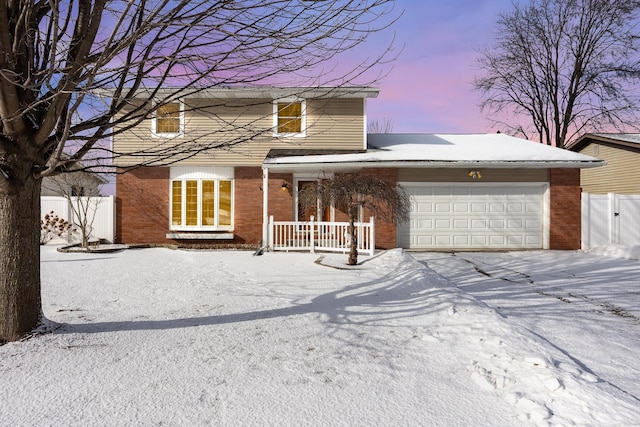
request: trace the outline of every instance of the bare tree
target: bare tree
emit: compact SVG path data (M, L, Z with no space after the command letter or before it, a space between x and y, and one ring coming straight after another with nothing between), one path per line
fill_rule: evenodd
M58 190L69 203L72 213L71 223L76 227L80 234L80 244L83 249L89 247L89 239L93 230L93 226L100 201L100 194L101 184L96 184L90 185L87 181L87 173L77 172L75 173L66 173L54 176L52 179Z
M539 139L543 143L562 147L581 133L603 130L637 127L638 84L640 75L640 2L636 0L532 0L524 3L513 3L513 11L500 15L495 31L496 37L494 46L481 52L479 64L482 74L474 81L483 98L481 107L496 117L493 124L502 124L513 132ZM505 118L510 112L516 116Z
M304 208L315 208L319 203L321 207L333 205L347 213L349 220L349 250L348 265L356 265L358 256L357 229L355 224L362 209L366 210L375 217L389 223L408 221L410 209L410 196L401 186L373 176L360 173L335 174L331 179L325 179L319 180L316 186L306 186L299 190L298 197L298 204Z
M393 121L388 118L384 118L381 120L374 120L367 123L367 133L393 133Z
M142 0L138 1L106 0L8 0L0 3L0 242L3 254L0 258L0 342L18 339L36 326L41 317L39 250L40 191L42 178L72 170L83 157L86 170L101 170L107 160L117 156L102 142L120 132L124 132L149 119L169 102L214 87L285 82L309 86L338 86L358 83L368 84L377 77L370 71L387 53L354 62L354 50L373 32L386 29L393 19L393 0L264 1L244 0ZM215 143L166 143L130 155L140 161L134 167L154 162L168 164L202 151L224 148L250 140L256 135L249 132L243 137L223 142L211 137ZM347 72L337 66L340 53L350 51ZM105 90L111 95L107 100L95 95ZM238 125L229 122L226 131Z

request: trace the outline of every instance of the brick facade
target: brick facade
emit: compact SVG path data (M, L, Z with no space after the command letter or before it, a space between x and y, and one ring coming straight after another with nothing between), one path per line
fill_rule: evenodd
M116 201L116 241L121 243L168 244L207 246L231 245L241 245L258 246L262 237L262 172L260 167L235 167L234 194L234 240L205 239L189 240L168 239L169 221L170 167L148 167L134 170L117 176L116 185L117 192ZM279 198L287 198L282 194L278 194Z
M234 243L251 244L259 244L261 240L262 236L262 172L260 168L243 167L236 167L234 175Z
M291 221L294 217L293 194L293 174L279 174L269 172L269 201L268 199L269 215L273 216L275 221ZM283 183L287 186L286 191L283 191Z
M169 182L170 172L169 168L140 168L116 176L116 242L125 243L168 243L166 238L169 222Z
M116 241L120 243L166 244L215 246L224 244L258 246L262 239L263 204L262 179L262 169L258 167L236 167L234 182L234 240L183 240L169 239L165 236L170 232L169 223L170 167L138 168L137 169L117 176L116 181L117 194L116 199ZM270 213L277 220L292 220L293 210L292 174L269 174L269 201ZM282 182L287 183L287 191L282 191Z
M234 208L235 215L234 226L234 232L236 237L233 243L258 244L262 241L263 212L262 169L257 167L235 167L235 185ZM270 173L268 194L269 200L269 215L273 215L275 220L288 221L292 220L292 205L293 201L292 182L292 174L274 174ZM282 191L282 182L287 184L287 191Z
M580 249L581 245L581 201L580 178L580 169L549 169L550 195L550 213L549 236L549 249L570 250Z
M117 176L116 217L116 241L122 243L201 245L215 245L228 244L258 246L262 239L263 213L262 170L258 167L236 167L234 183L234 240L208 240L178 241L165 237L169 231L169 187L170 169L166 167L137 169ZM549 249L580 249L581 206L580 201L580 169L549 169L550 197ZM269 173L269 215L273 215L275 220L285 221L293 219L293 175ZM397 247L396 224L376 220L376 248L388 249ZM393 183L397 183L397 170L392 168L365 169L361 172L385 179ZM336 220L345 221L347 216L336 209ZM368 222L370 213L364 211L363 219ZM282 190L282 183L286 184L286 191Z
M397 247L397 240L396 223L391 223L383 221L379 218L375 218L375 244L377 249L391 249ZM397 184L397 169L393 168L372 168L362 170L361 173L382 179L394 185ZM369 212L363 212L363 221L368 222L371 215Z
M263 212L262 169L258 167L236 167L234 182L234 240L174 240L166 237L169 232L169 216L170 170L167 166L137 169L117 176L116 217L116 242L123 243L197 245L213 246L222 244L249 245L257 246L262 241ZM269 173L269 213L277 221L285 221L292 220L294 215L293 196L293 174ZM393 248L396 244L396 225L376 221L376 247L384 249ZM366 173L385 178L394 183L396 182L396 171L392 169L370 169ZM336 210L336 220L347 221L346 214ZM368 222L369 214L365 212L364 220ZM283 183L287 185L283 192Z

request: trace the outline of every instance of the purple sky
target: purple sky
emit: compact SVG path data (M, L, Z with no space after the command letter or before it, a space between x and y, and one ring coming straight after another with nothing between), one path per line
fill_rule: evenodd
M478 48L492 44L493 29L499 13L511 11L511 0L396 0L398 11L404 10L404 14L389 32L396 31L395 45L403 50L389 74L376 84L381 90L379 97L368 101L368 119L381 121L388 118L392 123L394 132L453 133L495 132L479 108L479 96L472 88L472 81L477 71L475 61ZM382 34L375 37L389 39L392 34Z

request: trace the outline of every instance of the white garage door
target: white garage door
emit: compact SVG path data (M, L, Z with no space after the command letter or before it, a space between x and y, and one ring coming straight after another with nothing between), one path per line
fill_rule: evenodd
M545 194L548 187L544 182L530 185L490 185L478 183L471 185L410 184L402 184L412 196L412 205L409 223L398 225L398 243L400 247L414 249L534 249L543 248L544 241Z

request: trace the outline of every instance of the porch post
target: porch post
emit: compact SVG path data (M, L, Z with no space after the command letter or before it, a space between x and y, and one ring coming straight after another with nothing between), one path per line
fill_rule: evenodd
M371 216L370 219L370 242L369 240L370 245L369 252L372 257L375 253L375 223L374 216Z
M262 168L263 174L263 180L262 184L263 194L263 215L262 238L262 245L263 247L268 245L269 219L268 194L268 186L269 182L268 177L269 173L268 168L264 167Z

